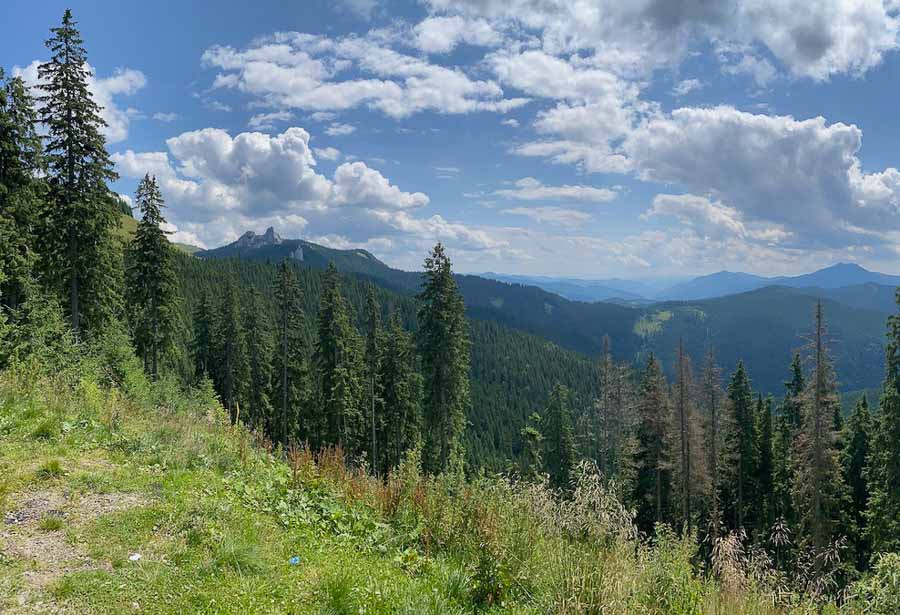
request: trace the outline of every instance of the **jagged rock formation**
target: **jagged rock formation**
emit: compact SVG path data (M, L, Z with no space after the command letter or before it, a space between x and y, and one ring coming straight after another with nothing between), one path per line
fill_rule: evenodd
M252 230L245 233L234 243L235 247L245 249L271 245L278 245L282 243L282 238L275 232L274 228L270 226L263 235L258 235Z

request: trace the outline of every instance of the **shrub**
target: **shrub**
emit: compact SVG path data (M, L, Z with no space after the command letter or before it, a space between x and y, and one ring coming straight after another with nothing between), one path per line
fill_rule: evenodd
M900 554L893 553L879 555L871 573L853 587L852 592L853 597L851 601L860 611L874 615L884 615L900 613Z

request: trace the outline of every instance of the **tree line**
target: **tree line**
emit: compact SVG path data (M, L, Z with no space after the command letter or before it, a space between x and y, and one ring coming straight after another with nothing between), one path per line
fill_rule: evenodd
M638 529L650 536L660 523L700 536L711 549L724 534L737 532L749 542L766 549L784 569L804 563L820 574L826 565L842 562L845 576L867 568L874 555L900 549L900 335L900 316L890 316L886 375L880 402L874 410L862 394L849 416L844 418L831 359L822 303L816 306L807 348L795 354L786 373L785 390L780 400L754 392L748 370L740 362L725 383L711 346L703 359L699 378L695 378L691 359L679 341L671 384L667 381L662 365L653 354L639 367L613 361L607 337L597 368L599 394L589 408L573 409L565 386L555 387L542 414L534 413L520 434L527 450L517 469L525 477L545 473L552 484L564 491L570 487L580 459L589 459L619 488L623 498L635 509Z
M295 264L282 262L273 283L274 311L267 310L258 290L252 290L243 305L237 287L229 279L218 300L203 292L194 309L191 351L197 376L209 375L234 421L242 420L284 447L301 442L314 449L339 446L350 460L364 457L374 472L384 474L400 463L410 449L422 445L425 469L437 473L448 469L453 462L461 463L462 439L469 400L469 340L463 304L444 247L439 243L425 261L425 283L419 296L418 327L415 335L406 329L396 309L384 318L373 286L368 286L362 330L356 327L352 307L342 293L341 276L332 264L322 275L322 288L313 326L316 335L310 349L305 338L306 319Z

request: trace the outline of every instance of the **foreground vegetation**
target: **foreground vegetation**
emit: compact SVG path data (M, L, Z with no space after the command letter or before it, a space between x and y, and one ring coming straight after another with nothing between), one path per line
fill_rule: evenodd
M475 611L529 613L747 613L812 612L829 604L786 591L786 580L770 569L761 553L743 551L737 539L725 538L713 554L711 567L697 566L698 548L692 536L680 538L663 528L649 541L638 541L630 512L589 467L582 467L572 498L559 499L546 485L483 477L469 482L455 475L423 477L414 451L385 482L370 477L365 468L347 468L339 450L313 454L294 448L285 457L239 425L232 425L208 386L186 391L166 379L151 384L121 338L106 337L61 371L31 359L0 374L0 500L6 521L0 536L0 610L14 612L60 608L74 612L127 612L468 613ZM882 560L873 575L841 596L846 609L878 613L896 612L900 589L896 556Z

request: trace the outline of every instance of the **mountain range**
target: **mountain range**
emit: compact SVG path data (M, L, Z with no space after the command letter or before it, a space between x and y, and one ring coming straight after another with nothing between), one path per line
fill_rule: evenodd
M626 280L587 281L500 275L456 275L470 317L529 333L588 356L598 355L604 334L610 336L616 358L639 361L652 352L671 367L678 338L684 338L688 351L699 361L708 344L714 344L721 364L728 371L743 359L760 390L780 395L790 356L805 344L815 303L822 299L834 346L836 366L845 391L877 386L883 374L883 345L886 315L895 312L894 293L900 277L868 271L853 264L839 264L803 276L767 278L753 275L723 272L663 287L661 283L632 283ZM249 232L236 241L220 248L195 252L202 259L238 258L244 260L275 263L287 258L313 269L323 269L332 261L340 271L361 276L390 291L406 295L417 293L422 274L393 269L365 250L337 250L299 239L283 239L271 228L261 235Z
M871 271L853 263L839 263L811 273L795 276L768 277L745 273L724 271L685 280L668 285L661 281L637 281L617 279L594 280L541 276L511 275L487 272L484 277L512 283L531 284L573 300L586 301L611 301L638 304L659 301L709 299L744 292L775 285L796 288L831 290L868 285L874 285L894 288L900 285L900 277ZM893 304L893 290L889 299Z

